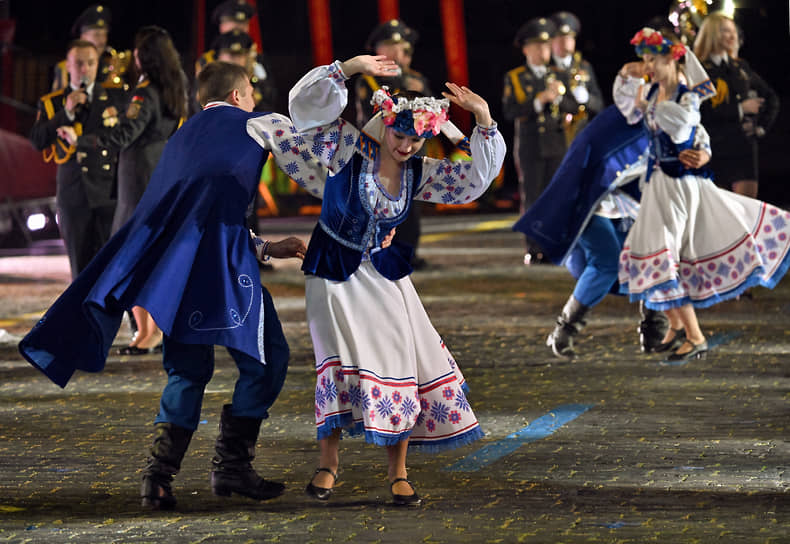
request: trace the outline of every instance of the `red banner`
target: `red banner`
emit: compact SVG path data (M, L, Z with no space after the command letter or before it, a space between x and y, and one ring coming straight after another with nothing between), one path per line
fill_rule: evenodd
M206 13L205 0L194 0L194 11L193 27L195 39L194 41L195 49L195 59L199 59L205 50L205 35Z
M334 59L332 47L332 39L329 0L308 0L308 5L314 65L323 65L330 64Z
M400 19L399 10L399 0L378 0L378 6L379 22L385 22L394 19Z
M466 43L465 22L463 12L463 0L441 0L440 5L446 61L448 72L448 80L461 86L469 86L468 61ZM453 104L451 111L453 121L464 132L468 134L471 126L469 114Z
M246 0L255 10L253 15L250 20L249 29L249 35L257 45L258 53L263 51L262 45L261 30L259 20L257 4L257 0Z
M14 38L16 21L13 19L0 19L0 64L1 62L0 70L2 87L0 87L0 94L11 97L13 88L12 85L13 79L12 45ZM11 106L4 104L0 104L0 127L7 128L10 130L16 130L16 115L14 110Z

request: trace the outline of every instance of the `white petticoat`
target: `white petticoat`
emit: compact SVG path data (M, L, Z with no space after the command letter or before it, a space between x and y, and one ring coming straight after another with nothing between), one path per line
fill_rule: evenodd
M334 428L345 428L352 434L364 433L366 441L380 445L392 445L408 437L410 444L434 451L466 444L484 435L464 393L465 381L452 356L431 323L408 276L396 281L389 280L380 275L369 261L363 261L357 271L345 282L336 282L313 276L306 278L307 318L314 346L317 375L315 411L319 439L329 436Z
M620 256L619 279L621 292L630 294L631 300L644 299L648 308L662 310L691 303L696 307L707 307L738 295L751 286L758 285L773 288L790 266L790 213L760 201L717 188L710 179L692 176L673 178L658 170L653 173L643 194L640 212L626 239Z

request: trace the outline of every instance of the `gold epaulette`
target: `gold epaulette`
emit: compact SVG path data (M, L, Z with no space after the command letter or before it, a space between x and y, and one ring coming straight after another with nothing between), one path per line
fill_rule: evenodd
M215 61L216 59L216 52L212 49L205 52L196 60L195 65L195 73L197 74L207 65Z
M55 113L53 102L53 99L64 94L65 88L52 92L45 95L40 98L44 106L48 119L52 119L54 117Z
M526 70L526 66L521 66L514 69L510 70L507 74L511 81L512 86L514 95L518 103L524 103L526 100L526 94L521 84L519 76Z
M137 84L135 88L144 88L148 86L150 84L150 80L146 79Z
M42 101L49 100L59 95L63 95L65 91L65 87L64 89L60 89L49 93L42 96L41 99Z

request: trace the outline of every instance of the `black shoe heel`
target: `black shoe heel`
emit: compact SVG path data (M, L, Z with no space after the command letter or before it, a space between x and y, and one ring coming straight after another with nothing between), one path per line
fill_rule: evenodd
M674 353L667 358L667 361L675 362L693 359L702 359L706 358L708 350L708 345L706 340L699 344L694 344L687 339L684 343L688 343L693 347L690 351L682 354Z
M392 496L394 505L399 506L416 506L420 505L422 501L416 492L416 491L410 495L405 495L395 494L392 490L394 484L401 481L405 482L414 490L413 484L405 478L395 478L390 484L390 489Z
M305 493L309 496L318 500L325 501L329 499L333 493L333 488L326 488L315 486L311 480L305 488ZM333 486L337 481L337 474L328 468L321 467L315 470L313 477L321 472L326 472L333 476Z
M685 329L673 329L675 333L674 337L667 342L661 343L656 346L652 351L657 352L676 351L686 340Z
M148 348L139 348L135 346L128 346L121 348L119 348L118 353L120 355L129 355L134 356L147 354L151 352L152 350Z

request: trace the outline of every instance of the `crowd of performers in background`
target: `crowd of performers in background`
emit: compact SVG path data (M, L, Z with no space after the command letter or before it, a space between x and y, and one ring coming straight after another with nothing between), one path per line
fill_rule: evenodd
M136 355L160 349L167 374L141 490L142 505L163 510L176 506L171 485L199 422L203 393L213 373L215 344L227 347L240 372L231 402L223 407L210 482L214 493L264 500L281 495L284 485L261 478L252 466L260 426L283 386L290 352L270 296L260 283L259 263L274 257L299 257L306 277L307 321L315 351L318 466L304 491L316 501L331 498L340 466L339 443L343 430L387 449L388 485L395 505L416 506L422 502L407 474L406 459L410 445L437 452L484 436L465 394L464 377L421 304L409 275L422 264L416 256L420 217L414 202L466 205L482 196L502 169L506 147L484 97L449 82L440 99L432 96L427 79L410 67L417 33L399 20L375 28L367 43L371 53L311 69L289 92L289 116L265 112L275 98L271 77L245 29L253 10L242 0L232 0L219 6L214 16L221 32L214 48L197 62L195 85L190 85L167 30L144 26L136 35L134 51L123 56L107 47L109 12L97 4L80 16L54 91L42 97L31 141L58 165L58 208L74 281L19 346L24 357L57 384L64 387L76 370L102 370L126 312L132 312L139 332L121 354ZM578 280L546 343L558 357L575 357L573 339L584 326L590 309L614 291L640 304L642 348L677 361L704 356L709 348L694 311L743 294L751 286L774 287L790 265L790 214L757 199L757 139L769 129L779 105L775 94L738 56L739 35L732 19L712 14L704 20L693 44L683 42L670 30L644 27L631 40L639 60L624 63L613 84L613 106L606 107L592 67L574 48L581 25L575 14L563 12L526 22L515 37L526 63L504 75L503 116L515 124L514 152L523 215L513 227L525 235L525 264L565 264ZM250 213L268 157L308 194L321 199L320 215L308 245L293 237L273 243L250 231ZM476 125L467 139L447 117L451 102L474 116ZM440 133L459 154L433 158L423 151ZM357 125L344 119L353 79Z

